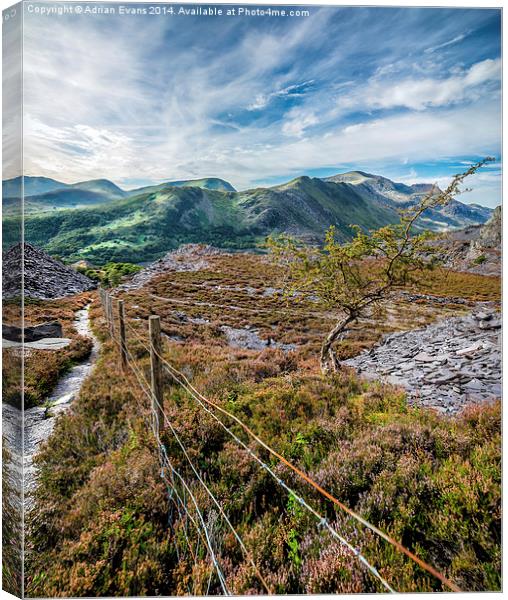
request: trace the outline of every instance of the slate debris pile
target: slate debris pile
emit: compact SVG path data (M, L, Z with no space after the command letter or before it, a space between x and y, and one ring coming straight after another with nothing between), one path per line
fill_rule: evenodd
M425 303L439 305L448 305L452 304L459 305L467 305L468 301L462 298L458 297L453 297L449 296L445 297L436 296L425 294L411 293L403 291L399 293L401 297L405 300L409 302L420 302L424 301Z
M435 409L446 414L454 414L470 403L482 403L501 397L501 321L499 313L491 310L480 310L467 316L447 319L424 328L385 336L377 346L345 362L356 369L358 373L370 379L377 378L407 388L409 403Z
M494 211L490 219L482 225L473 225L460 230L448 231L444 237L436 241L442 249L444 266L455 270L487 275L501 276L502 209L499 205Z
M284 352L288 352L296 349L296 344L286 344L280 343L270 338L267 340L260 338L257 332L249 327L241 329L223 325L220 330L225 334L228 344L232 347L253 350L262 350L269 347L272 348L279 348Z
M96 285L92 280L60 262L54 259L42 250L28 243L24 243L24 298L45 299L60 298L95 289ZM3 290L2 295L5 300L19 297L21 293L21 266L22 244L16 244L3 254L3 271L2 278Z
M118 287L119 290L127 291L139 289L156 277L164 274L170 271L182 272L186 271L190 272L204 270L208 268L209 264L206 260L207 257L223 254L222 251L212 246L200 244L186 244L181 246L176 250L170 252L160 259L152 263L138 273L128 282Z

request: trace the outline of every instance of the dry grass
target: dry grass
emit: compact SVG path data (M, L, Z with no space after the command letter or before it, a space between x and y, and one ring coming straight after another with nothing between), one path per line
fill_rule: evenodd
M486 276L463 272L459 272L442 269L436 269L435 271L431 271L424 274L418 289L424 293L434 294L438 296L453 297L458 297L473 301L490 301L499 302L501 298L501 281L500 277L494 276Z
M271 339L284 344L297 344L299 359L315 369L317 351L323 337L333 325L337 315L313 302L299 300L287 305L280 296L283 274L265 257L243 254L207 258L209 269L196 272L176 272L156 278L143 290L126 295L130 315L135 318L146 319L149 314L160 314L165 334L188 341L201 341L222 348L227 348L227 341L220 329L221 324L239 328L249 327L257 331L262 339ZM347 358L373 345L385 333L424 326L438 319L463 314L470 307L453 303L453 298L458 296L472 302L479 300L499 301L500 283L497 278L438 270L427 275L415 292L440 296L452 296L450 303L445 305L432 304L424 300L416 302L398 297L386 303L382 312L360 322L340 349L339 357ZM188 319L207 319L207 324L195 324Z

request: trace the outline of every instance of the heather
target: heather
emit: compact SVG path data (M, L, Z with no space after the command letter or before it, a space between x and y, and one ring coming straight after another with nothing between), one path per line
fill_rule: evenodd
M161 314L166 340L163 353L203 394L243 420L260 437L345 504L401 542L465 590L500 590L500 403L468 409L452 419L408 405L401 390L385 384L363 381L348 370L329 376L319 375L315 349L326 326L326 313L310 303L284 310L277 298L262 291L276 285L278 274L260 257L245 256L211 258L208 271L172 273L170 278L160 278L141 291L124 295L129 315L128 347L141 379L149 376L145 318L151 313ZM117 345L108 337L102 312L95 299L91 313L93 325L103 344L95 370L84 385L71 413L64 416L39 455L40 481L35 509L30 518L31 535L27 587L29 596L161 595L221 593L204 541L161 476L158 451L146 421L149 401L133 374L122 374ZM198 470L232 522L271 591L278 593L338 593L383 591L378 581L306 511L208 414L168 376L165 387L164 410ZM445 590L442 584L341 511L252 442L236 423L221 415L222 421L298 494L314 507L377 568L390 585L401 591ZM201 509L229 590L238 594L265 593L264 586L217 509L198 481L170 430L166 427L161 438L173 465L187 481ZM371 325L354 334L341 351L346 356L374 343L384 330L396 330L466 310L462 305L415 304L401 300L387 306L384 315L371 315ZM270 346L259 352L229 346L219 325L255 327L262 335L299 343L298 350L290 353ZM457 274L469 282L471 296L487 293L491 279ZM441 286L453 289L455 274L440 281L435 274L425 293L439 293ZM174 484L191 516L197 516L187 493Z

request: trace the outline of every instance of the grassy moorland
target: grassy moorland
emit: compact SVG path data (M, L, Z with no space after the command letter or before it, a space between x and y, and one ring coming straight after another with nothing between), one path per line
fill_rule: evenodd
M30 349L25 355L25 376L24 380L25 402L25 409L41 404L52 390L61 376L75 364L87 356L91 350L91 341L78 334L73 326L75 312L88 304L91 298L89 292L63 299L53 300L25 300L25 325L34 325L50 321L57 320L61 322L63 331L63 336L71 339L71 343L63 349L51 351ZM10 374L15 372L14 365L17 359L12 350L3 350L3 400L14 405L19 402L19 381L12 378ZM10 315L9 305L5 305L4 310L4 321L9 322ZM16 311L17 307L12 304L12 310ZM12 322L17 322L13 315Z
M149 358L145 348L147 315L160 313L166 338L164 356L190 379L197 389L248 424L261 438L352 509L402 542L465 590L500 590L500 404L471 408L451 419L406 405L403 391L388 385L362 381L348 371L326 378L318 372L316 348L332 317L310 302L285 308L272 293L279 285L276 269L257 256L211 257L207 271L170 273L137 292L124 294L129 318L128 347L141 377L149 375ZM117 346L108 336L103 313L95 299L90 315L103 347L96 367L70 412L63 416L39 456L40 480L36 508L32 515L27 585L28 596L162 595L220 593L220 588L204 543L169 495L161 474L157 448L144 420L149 416L148 401L134 375L121 372ZM165 385L164 410L202 476L234 525L270 590L279 593L337 593L382 591L380 584L289 495L181 388L168 379ZM439 581L340 511L257 446L250 445L296 493L300 494L373 563L391 585L401 591L445 590ZM197 480L168 427L161 437L174 467L186 478L201 510L229 591L238 594L260 594L266 590L211 500ZM401 298L390 303L383 314L372 315L342 348L344 357L370 345L385 331L415 327L468 309L462 305L409 302ZM499 299L499 279L436 272L426 283L422 293L465 297L471 300ZM255 329L261 338L298 344L297 351L285 353L273 345L260 351L229 347L221 326ZM248 444L244 431L224 417L224 422ZM187 495L187 508L194 519L197 515Z

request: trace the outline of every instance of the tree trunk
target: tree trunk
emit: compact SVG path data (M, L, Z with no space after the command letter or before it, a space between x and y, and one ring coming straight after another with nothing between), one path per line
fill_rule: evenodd
M347 327L349 324L357 319L356 314L351 314L335 325L333 329L329 333L323 343L321 348L320 361L321 370L323 374L340 371L341 366L334 351L333 346L336 341L343 338L345 334L348 330Z

